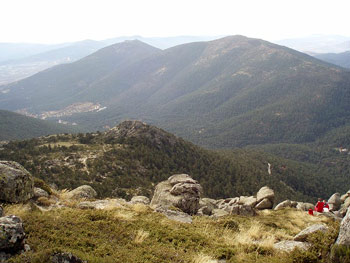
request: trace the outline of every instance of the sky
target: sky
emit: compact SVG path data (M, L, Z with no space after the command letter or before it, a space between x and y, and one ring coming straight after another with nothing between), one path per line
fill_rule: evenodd
M160 37L186 35L203 36L235 35L237 34L269 40L302 37L313 35L341 35L350 37L349 15L350 5L349 0L228 0L101 0L0 0L0 42L62 43L90 39L99 40L121 36L141 35L147 37Z

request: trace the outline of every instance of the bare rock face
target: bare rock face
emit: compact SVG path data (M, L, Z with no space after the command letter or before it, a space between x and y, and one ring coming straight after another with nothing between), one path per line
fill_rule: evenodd
M22 220L19 217L10 215L12 216L10 216L0 217L0 251L5 253L8 254L15 254L24 249L24 242L25 234L23 228Z
M90 186L88 185L83 185L67 193L66 196L71 199L88 199L95 198L97 195L96 191Z
M307 250L310 246L310 244L305 242L295 241L288 240L286 241L282 241L275 244L274 243L274 247L277 251L278 250L286 252L290 252L297 248L303 250Z
M333 194L329 199L328 202L330 211L338 211L340 208L342 203L340 198L340 194L338 193Z
M313 225L312 225L303 230L294 237L294 241L306 241L308 237L312 234L321 231L321 232L325 232L329 229L328 228L326 225L320 224L315 224Z
M340 229L338 237L335 244L348 246L350 245L350 208L348 208L345 216L342 220L341 222Z
M168 178L168 180L160 183L156 186L154 194L150 206L154 209L161 207L167 209L172 206L178 208L184 212L190 214L196 214L199 208L200 192L201 194L202 189L198 182L192 179L189 175L183 174L177 174L179 175L174 175Z
M23 202L28 200L34 196L34 182L30 174L24 167L19 164L15 162L9 161L0 161L0 200L3 201L12 203Z

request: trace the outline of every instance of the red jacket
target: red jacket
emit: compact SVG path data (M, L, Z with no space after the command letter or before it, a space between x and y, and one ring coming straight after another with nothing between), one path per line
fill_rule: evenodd
M324 204L322 201L321 201L317 202L317 203L315 207L315 210L318 212L322 213L323 212Z

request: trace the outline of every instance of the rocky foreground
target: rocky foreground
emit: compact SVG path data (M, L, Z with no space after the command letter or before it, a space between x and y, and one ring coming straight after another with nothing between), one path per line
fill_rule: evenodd
M260 189L255 196L243 196L217 200L201 197L202 188L199 183L186 174L173 175L156 186L152 200L144 196L135 196L129 201L122 199L110 199L96 200L97 195L94 189L86 184L71 191L58 191L50 188L43 182L38 182L21 166L14 162L0 161L0 200L4 205L0 209L0 262L172 262L268 262L303 262L300 257L310 257L310 253L316 257L311 262L320 262L327 259L337 262L346 262L346 250L350 243L350 200L349 193L342 196L335 194L329 199L331 212L309 216L306 211L314 205L287 200L274 207L274 191L267 186ZM253 253L257 257L252 261ZM341 220L340 233L338 224ZM329 245L334 246L331 252ZM298 256L300 261L293 260Z

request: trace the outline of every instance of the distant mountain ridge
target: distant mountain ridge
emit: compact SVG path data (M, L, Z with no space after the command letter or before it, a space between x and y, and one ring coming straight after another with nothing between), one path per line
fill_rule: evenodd
M139 41L130 41L107 47L81 60L71 64L58 66L17 83L0 87L10 91L0 96L0 107L15 110L26 108L31 112L59 109L78 102L87 102L98 103L106 109L98 112L77 114L65 119L82 125L91 130L115 125L122 120L128 118L142 119L171 131L198 144L217 148L269 143L288 142L300 143L312 141L334 128L350 123L349 72L294 50L261 40L248 38L243 36L233 36L207 42L198 42L180 45L162 51Z
M332 53L318 54L312 55L315 57L319 59L336 65L346 68L350 69L350 51L347 51L348 52L338 53ZM350 48L348 49L350 50Z

